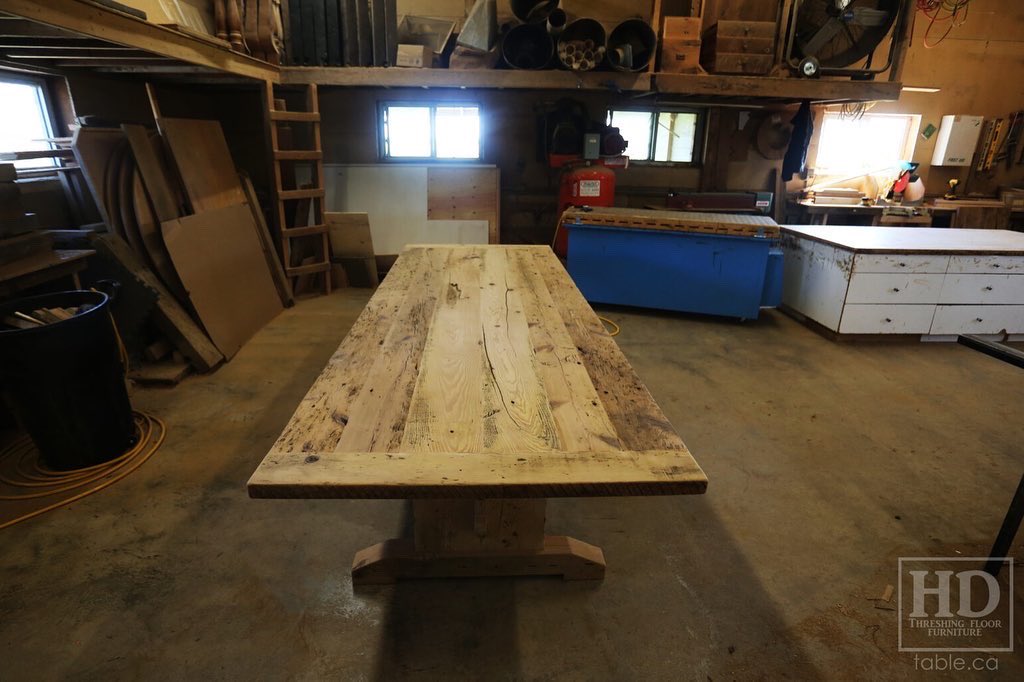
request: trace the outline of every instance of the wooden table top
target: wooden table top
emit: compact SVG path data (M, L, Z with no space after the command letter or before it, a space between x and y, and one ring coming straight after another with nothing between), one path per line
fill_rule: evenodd
M359 498L477 498L612 496L704 493L708 479L548 246L416 246L402 254L250 480L249 491L252 497Z
M1007 230L998 230L869 226L832 226L787 225L782 228L784 234L791 234L861 253L935 254L1024 255L1024 233Z

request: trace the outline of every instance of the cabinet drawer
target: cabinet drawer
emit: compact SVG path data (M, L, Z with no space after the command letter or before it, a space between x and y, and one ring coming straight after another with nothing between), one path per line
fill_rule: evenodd
M867 274L861 273L852 275L846 299L846 304L936 304L939 300L945 274Z
M961 275L946 275L938 303L949 304L1024 304L1024 275L994 275L965 274Z
M1010 274L1024 274L1024 256L952 256L949 260L948 273L995 274L1003 273Z
M776 22L725 20L719 20L711 30L718 37L737 37L766 38L775 39L777 31Z
M743 36L731 36L719 35L713 39L712 48L718 53L738 53L756 55L774 55L775 47L775 42L773 38L758 38Z
M897 273L901 272L942 274L946 273L950 261L949 256L925 255L861 254L856 256L854 263L854 272L873 273Z
M935 310L935 305L846 305L843 310L839 333L864 334L927 334L932 326L932 320Z
M996 334L1005 331L1009 333L1024 333L1024 305L996 305L988 306L965 305L961 306L937 306L931 331L934 335L970 334Z
M770 71L774 63L774 55L755 55L717 52L711 53L703 63L705 67L715 73L756 74L765 74Z

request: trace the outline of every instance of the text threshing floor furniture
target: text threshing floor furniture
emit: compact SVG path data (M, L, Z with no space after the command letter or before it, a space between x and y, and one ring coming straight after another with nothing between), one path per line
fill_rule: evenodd
M598 579L604 575L602 550L569 537L544 536L545 497L632 496L704 493L708 480L641 381L548 247L424 246L405 250L247 485L252 498L393 498L414 500L414 539L389 540L358 552L353 565L353 583L389 582L408 577L562 574L566 579Z

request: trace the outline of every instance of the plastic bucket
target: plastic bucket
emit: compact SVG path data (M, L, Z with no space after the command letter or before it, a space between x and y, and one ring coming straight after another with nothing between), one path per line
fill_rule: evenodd
M43 463L55 470L67 470L95 465L119 456L133 446L137 438L133 415L126 388L119 344L110 311L111 296L97 291L69 291L25 298L0 305L0 319L19 311L29 314L40 308L75 308L87 304L94 307L66 320L24 330L0 330L0 388L19 421L39 449Z

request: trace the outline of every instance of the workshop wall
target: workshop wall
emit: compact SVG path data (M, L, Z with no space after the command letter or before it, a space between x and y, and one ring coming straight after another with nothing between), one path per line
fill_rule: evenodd
M922 15L918 15L903 77L903 85L941 89L938 93L904 92L899 102L878 103L872 112L922 114L921 130L930 123L938 127L943 115L964 114L1007 119L1012 112L1024 109L1024 91L1018 77L1024 68L1024 4L1015 0L972 0L966 24L953 29L945 40L930 50L923 45L929 22ZM958 178L962 181L961 191L995 195L999 186L1024 185L1024 166L1016 165L1008 172L1002 165L990 175L969 177L968 169L938 167L932 168L930 164L937 135L928 140L919 136L913 160L921 164L920 174L930 195L943 194L949 179ZM929 36L929 42L935 43L942 35L946 25L936 25ZM815 158L818 143L815 138L809 153L809 162Z
M443 90L364 88L320 88L320 104L323 115L322 140L326 163L378 163L378 107L380 102L459 101L479 103L484 114L484 163L498 166L501 170L502 240L509 243L543 243L551 239L557 215L558 171L549 168L537 148L537 113L564 96L584 103L593 118L602 120L608 107L638 105L627 95L592 93L482 90ZM765 111L752 110L749 116L741 116L741 110L730 109L729 123L718 139L729 142L723 149L713 140L709 141L708 160L726 159L714 183L701 186L701 167L635 164L617 172L617 204L624 206L660 205L669 191L708 189L773 189L772 171L780 162L764 160L751 147L751 140ZM708 109L709 116L718 115L719 110Z

